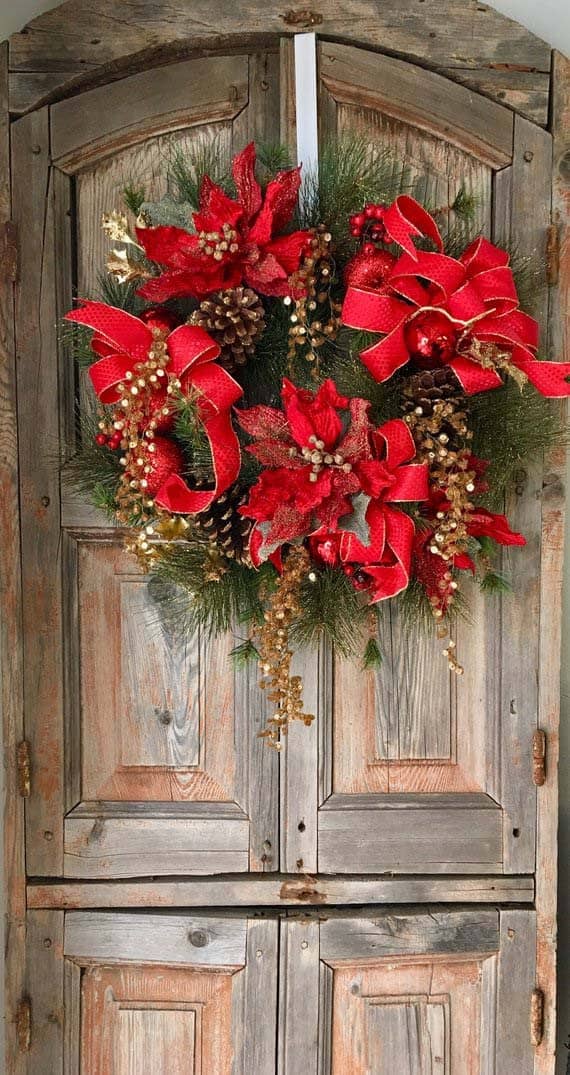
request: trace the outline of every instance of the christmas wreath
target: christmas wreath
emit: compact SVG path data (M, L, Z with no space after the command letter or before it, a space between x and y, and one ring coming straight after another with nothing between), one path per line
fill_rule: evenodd
M292 649L324 634L345 656L361 645L365 666L380 664L376 619L393 600L408 614L427 612L441 638L451 671L463 673L448 625L463 608L461 577L472 574L486 592L505 589L506 581L494 565L497 546L525 544L498 508L519 464L564 434L545 397L569 396L570 365L538 358L538 324L521 308L524 286L537 284L531 269L482 236L469 237L472 202L463 190L451 206L425 208L406 192L406 173L375 148L351 142L324 150L318 175L307 177L300 197L300 168L284 167L283 150L247 147L233 158L230 176L218 173L218 154L204 150L191 162L178 155L169 163L170 193L156 204L131 185L125 192L125 207L137 221L131 230L126 212L114 210L102 223L113 245L98 300L81 300L65 318L74 356L87 364L98 402L96 418L81 418L81 447L66 468L71 480L127 531L128 546L160 584L157 590L187 631L201 624L216 632L238 627L247 636L233 651L236 660L257 659L273 710L263 734L277 749L291 720L312 721L303 710L301 678L291 674Z

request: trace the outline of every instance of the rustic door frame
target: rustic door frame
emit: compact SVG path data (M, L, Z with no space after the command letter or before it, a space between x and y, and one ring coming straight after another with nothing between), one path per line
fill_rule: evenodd
M3 602L0 643L5 762L4 768L6 900L7 1058L15 1073L23 1069L20 1047L25 1047L26 1021L22 995L26 899L23 809L29 778L23 749L21 618L22 603L18 509L15 365L13 334L14 287L17 277L17 243L11 223L9 156L9 119L15 116L130 73L208 51L224 51L244 43L243 24L252 29L250 40L314 29L324 38L335 39L394 55L440 72L512 107L542 126L548 123L554 138L552 253L549 269L553 297L560 311L551 318L550 351L555 358L570 358L563 314L570 291L570 212L567 193L569 156L570 62L560 54L552 53L538 38L493 10L459 0L423 5L411 22L396 26L392 11L357 0L341 3L316 1L310 10L292 10L283 15L269 10L262 0L249 0L246 11L231 4L210 5L180 4L173 22L154 23L152 34L142 21L125 27L125 34L117 34L117 22L106 17L106 5L67 0L3 44L0 61L0 246L3 255L0 279L0 412L3 443L0 470L3 553L1 560ZM536 904L538 917L537 982L546 995L545 1036L536 1054L535 1075L551 1073L554 1042L553 992L556 882L557 750L561 592L563 536L563 452L558 452L545 473L543 504L542 608L539 677L539 728L545 733L548 749L546 780L538 789ZM471 41L470 66L458 67L454 54L461 39ZM308 899L305 892L288 894L298 904ZM157 4L147 0L149 15Z

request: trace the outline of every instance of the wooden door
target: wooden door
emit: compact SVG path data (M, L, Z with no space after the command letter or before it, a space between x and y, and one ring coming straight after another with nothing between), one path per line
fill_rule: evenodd
M171 154L203 139L227 159L250 140L293 142L292 41L277 39L269 10L264 41L181 60L130 75L30 111L12 123L13 219L21 239L15 298L20 502L22 530L24 739L29 745L30 787L24 778L27 959L9 1024L13 1075L183 1075L531 1075L552 1075L553 995L547 997L547 1048L535 1050L528 1027L534 992L552 974L551 918L536 919L534 879L544 895L554 828L543 807L555 798L554 769L540 789L532 781L533 736L538 726L556 726L556 691L538 686L537 669L559 637L544 611L555 598L562 511L555 474L543 482L541 466L520 474L509 498L508 518L527 535L527 548L504 553L515 594L484 606L474 593L476 627L461 626L458 638L467 671L461 682L448 675L438 642L406 634L395 614L382 627L383 669L365 673L325 649L298 655L307 706L318 718L309 729L294 724L281 756L255 737L266 719L255 668L235 672L227 658L233 639L183 638L157 615L152 586L124 551L122 534L64 488L57 464L75 444L77 402L88 403L86 381L73 370L58 336L58 320L76 295L92 294L105 259L100 214L119 205L121 190L134 177L154 199L165 193ZM359 129L405 159L413 194L434 208L449 206L463 184L475 197L478 225L490 237L515 237L521 253L543 250L550 218L551 137L531 111L529 94L512 98L531 119L434 72L339 41L352 39L346 14L345 31L319 43L319 120L322 137ZM546 290L537 295L534 313L546 327L549 298ZM21 918L9 941L20 944Z
M288 869L302 856L304 867L326 873L521 873L534 871L537 791L532 779L533 735L537 729L539 632L528 627L539 622L540 594L542 468L521 472L507 504L512 525L526 535L527 547L504 555L503 567L515 590L503 600L487 601L473 590L474 625L457 624L457 643L466 667L460 682L441 657L442 644L435 637L409 636L395 614L385 615L379 642L385 658L381 670L363 673L358 665L321 652L317 707L320 718L310 733L312 754L297 728L285 763L289 771L288 836L294 847L287 857ZM410 192L435 211L449 208L462 188L474 198L477 228L497 241L510 236L529 255L543 249L550 216L551 135L526 120L431 73L422 71L420 92L417 72L407 63L341 44L322 43L319 49L321 138L360 132L393 153L405 165ZM548 296L544 287L536 296L533 312L546 332Z
M179 638L170 624L158 621L151 587L123 548L123 537L81 501L60 489L57 465L59 436L62 456L74 445L77 402L85 404L88 389L61 348L58 366L57 319L70 307L73 295L94 295L106 255L101 213L121 204L121 192L134 176L145 185L150 199L163 196L172 155L205 140L226 159L251 138L278 140L279 53L269 52L196 60L137 75L28 115L13 125L13 173L27 178L15 187L15 220L25 238L16 313L19 359L21 486L25 504L23 511L24 630L28 639L25 702L29 718L27 733L34 762L33 790L27 809L27 862L33 876L101 877L231 872L277 868L277 761L255 736L265 720L254 673L233 673L229 659L232 639Z

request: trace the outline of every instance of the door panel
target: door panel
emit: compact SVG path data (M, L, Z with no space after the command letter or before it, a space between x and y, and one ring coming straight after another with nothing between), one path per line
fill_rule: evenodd
M88 877L140 876L150 873L215 873L278 868L278 758L256 736L265 723L265 701L257 688L255 670L234 672L229 656L234 640L183 639L158 611L152 587L123 549L123 535L109 526L105 518L58 486L58 459L74 449L77 407L94 399L85 374L77 377L67 354L58 353L56 321L71 306L73 294L95 295L107 247L100 225L102 213L120 207L122 192L129 181L144 184L148 199L160 199L167 191L167 173L175 151L210 142L226 160L253 136L271 143L279 138L279 52L268 52L195 60L133 76L23 118L14 125L14 173L29 176L15 191L15 216L22 233L29 237L21 267L17 321L21 407L21 465L27 629L26 730L35 760L33 788L27 811L29 871L34 875Z
M538 633L529 638L524 622L538 617L541 469L539 465L521 475L506 507L513 527L524 531L528 546L503 555L503 569L512 580L514 591L503 600L488 600L467 583L474 624L458 621L455 634L466 674L460 679L449 673L439 640L406 630L394 612L385 612L380 641L384 659L381 671L366 671L323 650L318 659L318 728L290 738L285 778L299 765L319 775L317 800L314 781L306 778L307 796L288 795L284 857L290 870L301 860L304 868L329 873L371 872L486 873L533 872L535 851L536 792L531 775L532 735L537 723ZM475 227L498 240L515 237L519 253L531 255L543 242L549 216L550 134L483 101L474 102L462 87L448 85L448 98L440 78L393 60L350 47L323 43L319 47L320 137L360 132L399 157L410 192L433 209L445 231L448 210L462 188L475 199ZM545 299L537 293L533 313L545 325ZM298 853L302 825L304 854Z
M34 1014L34 1029L28 1059L28 1072L49 1075L138 1075L144 1072L196 1075L275 1075L278 921L226 915L120 914L58 913L39 911L30 914L28 928L28 988ZM63 1034L63 1008L66 1028Z
M533 912L485 910L443 911L436 909L382 913L367 908L358 916L332 915L321 921L290 920L282 924L282 940L279 1075L368 1075L501 1075L516 1071L518 1075L531 1075L533 1058L528 1032L528 1013L534 981L535 925Z

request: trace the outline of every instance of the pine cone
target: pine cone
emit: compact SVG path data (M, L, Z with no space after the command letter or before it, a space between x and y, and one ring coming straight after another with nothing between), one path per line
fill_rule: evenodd
M257 294L250 288L241 286L219 292L201 302L199 308L191 314L190 323L204 328L221 347L220 363L231 372L235 368L245 364L249 355L253 354L256 342L265 328L263 304Z
M244 562L248 560L249 539L253 521L238 514L238 508L247 501L248 493L243 487L236 483L230 487L204 511L194 517L194 524L197 530L209 539L212 545L217 547L226 558Z
M461 385L452 369L446 365L433 370L425 371L414 375L407 380L404 389L405 404L403 409L407 412L421 406L423 414L427 417L432 416L434 404L443 401L454 404L459 402L462 391Z

